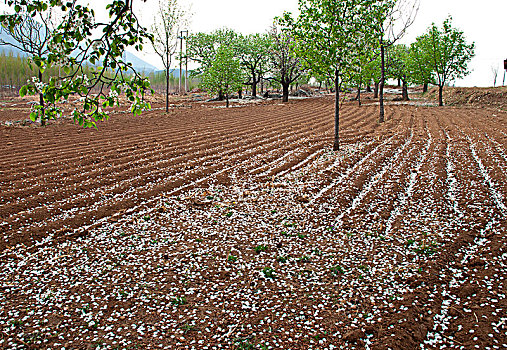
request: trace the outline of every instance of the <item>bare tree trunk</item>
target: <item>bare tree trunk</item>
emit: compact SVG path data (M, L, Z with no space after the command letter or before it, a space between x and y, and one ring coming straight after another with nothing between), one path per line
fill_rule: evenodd
M338 152L339 148L339 115L340 105L339 101L340 97L339 88L339 74L338 70L335 70L335 123L335 129L333 150Z
M361 106L361 86L358 86L357 97L358 105Z
M226 93L226 108L229 108L229 93Z
M252 96L255 97L257 96L257 86L258 80L256 75L255 72L252 72Z
M169 91L170 79L169 74L169 70L167 67L166 72L166 110L165 108L166 114L169 110Z
M426 93L428 90L428 83L424 83L423 86L423 93Z
M443 106L443 84L440 84L439 87L439 106Z
M406 81L404 80L402 80L402 100L404 101L408 101L410 100L408 94L408 85Z
M282 96L282 102L288 102L289 93L289 89L290 83L282 83L282 91L283 89Z
M371 93L372 92L370 84L370 81L366 86L366 92Z
M374 84L374 98L378 98L379 88L379 84L380 83L376 82Z
M238 95L239 99L242 99L242 89L238 90Z
M381 52L381 77L379 87L379 103L380 107L379 118L379 123L383 123L384 121L384 96L383 89L384 91L385 71L385 50L383 41L382 39L380 44Z

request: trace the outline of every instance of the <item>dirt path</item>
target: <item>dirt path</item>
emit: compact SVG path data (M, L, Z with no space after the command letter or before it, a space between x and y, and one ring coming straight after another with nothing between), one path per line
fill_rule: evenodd
M388 123L377 125L377 107L344 104L341 129L342 150L331 152L333 99L321 97L282 105L275 102L226 110L197 105L165 115L154 111L137 118L117 114L96 132L61 123L44 129L0 127L0 229L3 233L0 243L0 327L0 346L7 348L139 348L212 349L284 348L299 349L367 348L376 349L505 348L507 344L505 308L507 201L507 113L468 108L438 108L401 105L387 107Z

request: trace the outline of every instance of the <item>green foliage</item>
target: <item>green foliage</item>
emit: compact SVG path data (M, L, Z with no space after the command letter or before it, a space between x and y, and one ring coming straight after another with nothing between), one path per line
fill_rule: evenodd
M151 107L144 100L144 94L149 88L149 82L134 71L133 75L126 74L132 67L121 59L124 51L128 46L142 52L144 41L153 39L144 27L139 25L137 19L132 10L132 2L127 0L114 0L106 5L110 20L105 23L95 20L94 10L77 2L63 2L59 0L7 0L6 3L13 9L15 13L0 15L0 24L12 33L23 23L24 18L28 16L33 18L50 10L57 9L62 19L60 23L50 34L47 43L47 52L31 53L31 65L41 73L54 66L60 67L64 74L60 76L51 76L46 83L37 77L27 83L23 93L42 95L43 104L34 106L30 118L43 121L61 116L62 110L57 104L75 94L84 97L83 109L73 111L72 116L75 121L86 127L96 127L95 121L107 119L108 115L102 108L118 104L118 95L124 93L131 104L131 112L136 116L143 110ZM91 77L86 76L85 66L91 64ZM91 94L94 89L97 94Z
M197 69L192 73L196 76L203 74L213 63L216 59L220 47L227 47L233 51L236 57L236 46L238 34L232 30L228 29L221 29L210 33L203 33L201 32L190 35L187 42L187 54L190 60L200 64L200 68Z
M432 66L431 61L426 48L430 44L427 42L428 36L424 35L422 36L418 37L414 43L411 43L409 50L409 55L407 64L407 68L409 72L410 82L417 84L428 84L430 83L435 84L433 64Z
M379 15L375 6L378 0L299 0L299 16L295 21L289 14L285 14L282 22L290 31L295 41L294 47L297 54L302 59L305 66L317 75L327 77L333 81L336 93L335 108L335 126L333 151L339 150L339 92L343 82L350 74L356 63L358 49L363 41L373 40L375 31L371 28L379 21Z
M340 275L344 273L344 269L339 265L334 265L336 266L331 267L330 272L331 270L332 274L336 275Z
M252 86L252 95L256 96L256 86L264 75L265 76L269 69L269 65L268 54L272 46L271 38L265 34L253 34L245 36L239 35L235 46L236 52L239 58L241 65L245 72L245 76L249 78L245 83Z
M184 305L187 304L187 301L185 297L179 297L179 296L171 299L171 303L176 306L180 305Z
M373 12L369 10L375 0L345 0L341 1L325 0L299 0L300 15L297 20L293 20L289 14L285 14L283 22L289 27L296 41L295 48L298 55L302 58L305 65L318 75L327 76L334 79L336 71L340 76L353 66L355 57L359 49L362 39L369 40L369 23L376 21Z
M213 94L224 94L227 98L232 93L241 89L244 76L243 76L239 60L235 57L233 49L227 46L220 46L218 49L214 60L210 66L206 67L202 75L202 80L201 85L209 92Z
M442 95L442 90L445 84L457 79L462 78L469 73L468 64L475 54L475 43L467 44L463 31L452 27L452 18L448 17L443 23L442 28L437 27L434 23L428 30L427 33L417 38L416 42L423 47L425 52L436 77L436 84L440 87L439 100L439 104L443 106Z
M264 245L259 245L254 248L254 249L256 253L264 252L267 251L268 247Z
M274 279L275 277L275 272L273 268L269 267L264 267L262 271L265 277L268 278Z
M288 257L286 256L278 256L276 260L281 263L284 263L288 261Z
M409 58L409 49L405 45L401 44L396 44L398 45L393 45L388 48L387 60L386 69L388 78L397 79L406 81L408 73L407 67Z
M428 36L426 50L436 73L438 82L442 84L457 79L462 78L469 73L468 64L475 54L475 43L467 44L463 31L452 27L452 18L450 17L445 20L441 29L434 24L430 28L427 34Z

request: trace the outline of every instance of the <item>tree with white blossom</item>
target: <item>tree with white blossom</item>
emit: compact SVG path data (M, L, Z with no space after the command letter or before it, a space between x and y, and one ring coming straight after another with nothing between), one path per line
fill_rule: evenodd
M52 76L44 83L37 79L31 80L20 89L20 95L33 94L42 96L43 102L34 106L30 115L30 119L44 121L60 116L64 110L57 104L67 99L72 95L80 95L83 99L82 107L71 112L72 118L78 123L86 127L96 127L96 121L107 119L108 115L103 108L119 104L118 95L123 93L131 103L131 111L135 116L151 106L143 99L149 86L149 81L133 70L131 65L123 60L123 53L128 46L142 52L144 41L152 41L152 35L140 25L133 11L133 0L114 0L105 5L110 20L104 22L95 21L95 10L76 1L50 0L5 0L6 4L11 7L11 12L0 15L0 25L9 32L14 32L27 17L34 18L49 11L57 10L62 21L51 31L47 44L47 54L37 54L32 57L32 64L43 73L48 67L59 66L63 72L62 76ZM86 76L91 63L92 67L90 77Z

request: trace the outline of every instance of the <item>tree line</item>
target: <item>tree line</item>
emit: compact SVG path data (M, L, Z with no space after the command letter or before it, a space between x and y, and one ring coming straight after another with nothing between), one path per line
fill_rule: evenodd
M180 49L179 62L190 60L200 65L193 73L210 93L227 98L232 93L242 91L244 86L248 86L252 95L256 96L258 83L265 80L282 87L283 100L287 102L289 86L302 79L313 79L317 82L331 84L335 93L335 135L334 150L339 148L338 134L340 107L340 92L347 87L357 87L359 94L362 86L378 85L379 111L379 123L384 122L383 90L387 78L399 79L403 84L404 98L408 98L408 84L439 85L439 105L443 104L442 93L444 86L468 73L467 65L474 54L474 44L467 43L463 32L453 27L450 16L440 27L434 24L410 45L402 45L398 43L412 23L417 13L420 0L299 0L299 16L285 13L275 19L272 28L265 34L242 35L226 28L209 33L195 33L185 37L187 45L184 55L181 46L188 16L176 0L160 1L160 10L151 29L140 26L132 9L132 0L116 0L106 6L111 21L103 23L94 21L94 11L73 1L65 3L60 0L6 0L15 13L0 15L2 28L10 33L22 33L28 43L36 40L22 28L39 15L38 23L50 23L48 11L58 9L59 21L42 33L49 37L41 41L43 46L34 48L30 61L40 74L21 88L20 93L40 94L41 102L31 114L32 119L46 120L59 114L56 102L67 98L71 93L86 97L83 110L74 112L74 119L84 126L95 126L94 120L108 118L102 107L118 104L118 94L124 93L132 103L132 113L137 114L150 105L144 100L144 95L150 88L149 81L137 72L129 73L132 67L121 58L127 46L142 52L144 42L149 41L164 62L167 88L170 82L169 69L179 41ZM65 74L49 77L47 84L41 75L52 67L60 67ZM91 80L85 73L88 62L92 65ZM89 94L92 89L99 90L98 94Z
M443 106L443 88L454 80L463 77L469 73L467 66L474 54L475 45L466 41L463 31L453 27L451 17L447 18L440 27L434 23L409 46L398 42L415 18L419 4L417 0L299 0L299 14L296 18L288 12L275 19L272 28L265 34L242 35L229 29L220 29L210 33L195 33L188 38L187 57L200 65L192 74L200 77L203 87L211 93L226 98L246 85L250 87L252 96L256 96L259 79L266 79L282 87L283 102L288 100L289 86L303 76L311 78L318 83L331 83L336 94L335 107L335 149L339 148L338 130L339 126L340 92L347 88L357 88L359 104L361 89L373 85L380 101L379 122L384 122L383 88L387 79L397 79L402 85L402 98L408 101L408 86L412 84L422 84L425 92L430 83L439 87L438 104Z

